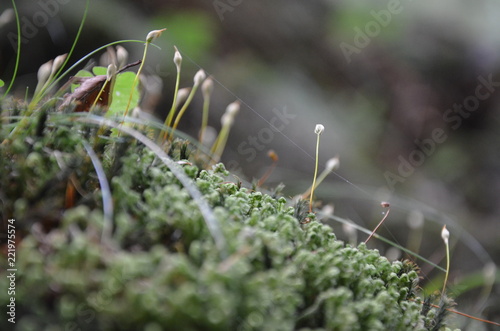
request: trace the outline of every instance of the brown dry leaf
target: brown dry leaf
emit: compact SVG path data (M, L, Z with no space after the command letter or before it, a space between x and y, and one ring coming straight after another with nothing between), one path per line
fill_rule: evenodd
M59 106L59 110L61 110L73 103L77 105L74 110L76 112L88 112L94 103L98 106L105 108L109 106L110 96L113 77L111 81L107 81L107 75L99 75L92 77L74 77L70 78L69 82L81 85L71 93L67 93L64 97L63 103ZM126 65L117 72L117 74L122 72L130 67L135 66L141 63L141 60ZM102 88L103 91L100 95L98 100L96 101L97 98ZM105 85L103 90L104 83Z
M101 107L107 107L109 102L109 97L111 82L106 82L106 75L100 75L93 77L74 77L72 83L80 84L80 86L74 90L74 92L66 94L62 103L59 108L60 110L73 103L77 104L74 110L76 112L88 112L94 103ZM102 89L104 82L106 85L97 102L95 102L100 90Z

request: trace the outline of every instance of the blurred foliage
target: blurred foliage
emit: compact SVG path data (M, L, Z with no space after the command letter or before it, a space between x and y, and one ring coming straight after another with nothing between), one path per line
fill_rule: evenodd
M189 56L195 63L204 64L210 59L206 56L211 54L211 50L215 43L215 28L212 20L203 11L189 10L184 11L180 10L173 12L162 12L155 16L151 20L155 26L163 26L167 27L167 32L169 39L169 44L177 46L184 56Z

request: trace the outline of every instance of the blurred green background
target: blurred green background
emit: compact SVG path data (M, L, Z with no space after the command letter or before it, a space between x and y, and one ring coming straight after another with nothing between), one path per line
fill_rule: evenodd
M238 98L242 104L222 160L236 173L250 180L261 177L271 164L266 152L272 148L279 156L278 166L265 185L271 187L283 182L290 197L304 192L312 182L316 136L313 129L318 122L325 126L320 148L320 165L338 154L341 167L318 188L315 196L325 205L334 205L336 215L372 229L382 217L381 201L391 202L391 213L379 233L444 267L444 246L439 234L445 223L451 233L452 253L450 289L458 295L459 310L500 321L499 285L493 285L485 272L500 263L500 134L499 130L500 110L500 4L496 1L368 1L230 0L200 1L118 0L112 1L91 1L90 11L71 63L105 43L123 39L144 39L150 30L166 27L167 31L156 43L162 49L151 48L145 68L145 74L161 77L159 100L150 111L162 120L170 107L175 79L175 67L172 61L175 44L184 56L181 86L191 86L194 73L202 67L216 82L209 124L218 130L226 105ZM36 86L36 72L41 64L69 50L83 14L85 2L78 0L35 1L17 1L24 26L20 71L14 92L20 98ZM10 1L1 1L0 11L0 78L8 82L13 71L15 55L12 45L15 22L7 10ZM197 96L180 128L196 137L201 120L201 94ZM424 285L439 290L444 275L420 261ZM126 44L131 62L141 58L143 50L141 44ZM374 239L369 245L397 258L405 257ZM339 237L349 241L341 224L331 223ZM439 141L429 144L437 132L441 133ZM365 241L365 234L359 234L357 241Z

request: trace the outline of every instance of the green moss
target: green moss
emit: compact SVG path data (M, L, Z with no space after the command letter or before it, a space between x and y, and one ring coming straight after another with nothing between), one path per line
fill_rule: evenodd
M114 210L112 237L103 240L101 236L105 222L100 185L89 157L82 146L82 141L98 146L91 133L96 129L79 123L54 120L51 112L41 136L29 129L2 145L0 160L1 170L0 179L5 218L15 218L18 238L16 266L16 330L44 329L119 330L429 330L436 326L432 316L438 316L443 330L446 326L438 312L430 309L427 314L421 315L423 305L417 295L418 274L414 265L406 261L392 263L364 245L351 247L337 240L331 228L311 216L308 223L296 218L304 214L301 205L292 206L286 198L246 188L233 181L222 163L206 170L187 163L181 166L208 203L219 224L227 244L228 254L223 259L195 201L168 168L152 151L133 141L109 139L97 150L111 187ZM77 187L73 203L68 205L68 188L70 184ZM0 304L5 307L9 299L5 290L0 292ZM0 136L6 138L12 125L4 125ZM2 274L0 288L6 288L7 278ZM13 328L2 318L1 329ZM34 127L38 119L34 116L29 119Z

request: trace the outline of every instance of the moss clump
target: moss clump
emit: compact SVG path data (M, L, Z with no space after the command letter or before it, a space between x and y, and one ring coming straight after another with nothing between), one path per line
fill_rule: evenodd
M130 137L97 138L97 128L77 121L73 118L49 113L34 113L14 136L9 133L20 122L18 118L4 116L1 130L0 181L5 219L15 218L18 240L16 251L16 330L335 330L431 330L445 328L443 319L436 325L433 309L425 309L417 295L418 274L415 266L407 261L392 263L364 245L350 247L337 240L331 228L310 215L307 224L296 217L305 206L293 206L277 192L265 193L243 187L231 177L221 163L208 170L187 162L180 165L211 208L225 239L225 252L221 250L210 231L196 201L167 166L152 151ZM103 194L98 176L83 142L93 147L105 171L111 189L113 208L113 232L107 237L102 235L107 219L103 211ZM185 143L179 143L181 151L173 145L169 150L171 156L190 155ZM9 298L3 289L0 293L0 305L5 307ZM0 289L8 288L5 275L0 277ZM5 319L1 319L1 329L13 328Z

